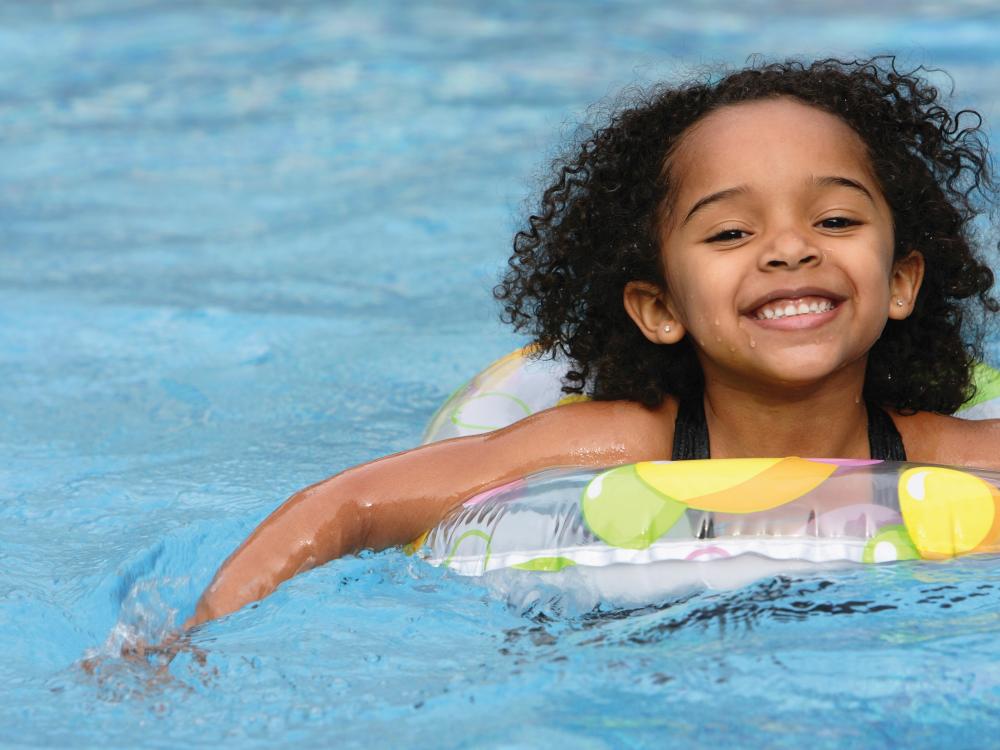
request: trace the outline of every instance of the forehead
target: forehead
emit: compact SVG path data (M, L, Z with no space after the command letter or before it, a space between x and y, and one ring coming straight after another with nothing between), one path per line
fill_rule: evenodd
M827 175L875 179L865 145L855 131L837 116L790 98L780 98L726 106L708 115L689 128L670 157L667 166L671 173L675 187L674 198L683 200L684 195L743 184L769 189L783 181Z

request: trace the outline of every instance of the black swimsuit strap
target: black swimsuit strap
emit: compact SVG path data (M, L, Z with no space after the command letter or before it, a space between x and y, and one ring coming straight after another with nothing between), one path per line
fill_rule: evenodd
M674 433L672 453L672 460L706 459L710 457L710 443L702 398L693 400L683 400L679 402Z
M672 453L672 460L710 459L710 443L702 398L686 400L679 403L675 426ZM902 440L890 415L873 403L866 402L868 421L868 436L870 455L872 459L892 461L906 461L906 455Z
M868 439L871 458L889 461L906 461L905 449L900 435L890 415L885 411L870 401L866 401L866 405L868 417Z

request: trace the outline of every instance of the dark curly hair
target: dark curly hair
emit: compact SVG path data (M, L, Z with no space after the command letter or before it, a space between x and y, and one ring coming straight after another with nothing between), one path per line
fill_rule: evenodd
M642 280L664 286L658 241L658 223L671 194L671 177L663 164L687 129L696 121L726 105L787 96L837 115L861 136L894 220L896 260L916 249L926 258L925 277L912 314L904 321L890 321L869 354L863 395L867 399L908 412L924 410L950 414L972 395L971 367L982 354L982 326L971 325L970 312L995 313L1000 307L990 292L995 276L974 250L972 222L979 212L978 198L989 204L995 195L981 117L970 109L951 115L939 102L939 91L920 75L922 67L908 73L897 72L893 56L869 60L759 63L716 79L628 92L604 125L590 131L554 162L555 179L543 192L540 207L515 236L508 271L493 293L503 306L503 320L536 337L539 354L563 354L573 362L562 389L569 394L586 392L598 400L627 399L655 407L668 393L682 399L701 395L703 374L688 337L674 346L657 346L646 339L623 310L622 293L628 280Z

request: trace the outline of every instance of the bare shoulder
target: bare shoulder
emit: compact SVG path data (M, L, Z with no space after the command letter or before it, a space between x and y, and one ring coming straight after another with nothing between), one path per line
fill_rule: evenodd
M912 461L950 465L969 466L992 469L1000 469L1000 420L969 420L927 412L919 412L913 415L903 415L891 412L904 443L908 459Z
M669 457L677 406L675 400L667 398L659 407L651 408L629 401L590 401L564 405L543 411L487 436L488 441L515 442L524 450L553 465L603 466Z

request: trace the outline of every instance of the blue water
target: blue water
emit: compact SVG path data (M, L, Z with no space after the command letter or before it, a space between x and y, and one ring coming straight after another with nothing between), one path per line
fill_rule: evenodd
M171 664L123 660L121 650L139 636L156 637L184 618L221 561L283 497L346 466L413 445L435 407L473 371L522 342L499 325L489 296L526 198L535 192L547 158L595 103L628 83L653 81L701 63L741 63L749 54L851 55L898 50L906 63L944 67L953 75L956 105L974 105L997 128L1000 18L990 2L841 2L829 10L770 0L741 4L652 2L206 3L130 0L29 3L0 3L0 565L0 745L125 747L325 745L458 748L707 746L832 747L989 747L1000 725L1000 565L993 559L889 566L812 578L776 578L730 593L709 592L639 612L589 615L556 598L525 613L486 589L393 551L340 560L295 579L259 605L208 625ZM80 668L84 658L97 658L95 674Z

